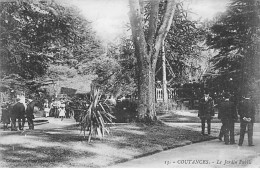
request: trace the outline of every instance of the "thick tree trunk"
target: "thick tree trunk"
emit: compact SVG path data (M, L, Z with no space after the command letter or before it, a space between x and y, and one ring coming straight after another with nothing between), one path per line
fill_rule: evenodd
M155 76L154 72L155 73L153 68L151 68L151 65L148 65L144 66L142 71L138 74L140 74L140 80L139 85L140 83L139 97L138 95L139 102L138 109L139 117L140 121L143 121L147 123L151 122L155 120L156 120L155 103Z
M150 123L156 120L155 101L155 70L159 52L162 44L168 32L173 19L173 15L175 8L175 0L167 1L167 6L161 26L157 29L157 21L158 16L159 4L160 0L150 0L151 4L151 7L149 23L147 39L146 40L144 33L143 12L144 0L129 0L130 10L129 16L130 20L135 50L135 55L137 59L137 67L136 67L138 83L138 101L139 99L138 108L139 120L146 123Z

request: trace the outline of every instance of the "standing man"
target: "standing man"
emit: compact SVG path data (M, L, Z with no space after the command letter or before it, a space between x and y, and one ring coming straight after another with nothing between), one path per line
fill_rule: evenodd
M221 120L221 124L222 123L219 135L219 137L218 137L221 142L223 137L224 137L225 131L224 125L222 117L223 112L219 112L219 107L221 103L221 102L225 101L225 98L222 96L225 94L221 93L222 94L218 96L217 101L217 105L214 106L217 106L218 110L218 119Z
M33 99L28 99L28 103L29 102L26 109L26 113L28 124L30 130L34 130L34 125L33 118L34 120L34 116L33 112L34 114L34 109L35 101L31 100Z
M248 129L248 145L250 146L254 146L253 143L253 124L255 121L255 112L254 103L250 99L248 96L246 99L245 97L239 105L238 111L240 116L240 131L239 146L242 146L244 138L244 137L246 130L246 126Z
M2 112L1 121L4 125L4 130L8 129L8 124L10 124L10 106L9 104L4 102L5 103L1 106Z
M18 119L19 130L23 130L25 122L25 112L26 106L24 105L25 103L25 101L23 97L18 98L19 101L13 106L12 112L13 114L11 115L15 117L14 119L18 118L16 119ZM11 122L14 122L14 128L12 129L15 129L16 125L15 127L15 120ZM11 119L13 120L12 117Z
M202 131L202 135L206 134L205 133L205 123L207 120L207 126L208 134L210 134L211 126L211 120L214 115L214 108L213 99L209 96L209 92L206 90L205 89L204 96L200 101L199 109L198 113L198 117L201 119Z
M10 103L10 112L9 110L10 114L11 126L11 131L17 131L16 123L17 115L14 111L14 106L16 103L16 99L12 99L12 101Z
M219 104L219 109L218 118L221 119L222 125L220 132L219 138L221 138L224 133L224 140L226 145L231 144L235 144L234 133L234 126L235 122L237 119L237 114L236 107L234 102L230 101L230 96L227 92L223 93L224 100Z

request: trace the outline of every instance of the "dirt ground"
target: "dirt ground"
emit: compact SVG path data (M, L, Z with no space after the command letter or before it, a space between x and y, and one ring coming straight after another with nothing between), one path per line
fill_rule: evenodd
M118 163L147 155L161 151L215 138L218 134L220 124L218 123L213 126L211 135L200 135L200 125L194 121L188 125L184 123L174 123L174 119L177 114L180 118L184 117L181 112L167 115L165 117L172 120L168 124L161 123L156 125L150 126L134 123L110 125L110 134L103 139L95 138L89 144L83 135L73 119L65 119L62 121L56 118L47 118L48 123L42 124L36 122L35 130L32 131L27 128L23 131L14 132L9 130L3 131L1 123L0 134L0 167L17 168L15 167L24 168L39 168L74 167L78 168L87 167L106 167ZM184 112L186 118L193 118L191 113L188 114ZM165 121L164 116L159 116ZM43 120L46 118L37 118ZM236 128L236 133L238 132L238 128Z

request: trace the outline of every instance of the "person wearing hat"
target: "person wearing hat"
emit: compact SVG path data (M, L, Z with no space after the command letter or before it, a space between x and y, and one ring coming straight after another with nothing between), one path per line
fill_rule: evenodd
M211 126L211 120L214 115L214 105L213 100L209 95L209 94L208 90L205 90L204 95L205 96L201 99L200 100L199 108L198 112L198 116L201 120L202 134L203 136L205 133L205 123L207 120L207 128L208 134L210 134Z
M17 100L19 101L13 106L12 112L12 116L13 116L15 117L10 119L13 120L14 120L14 127L12 127L12 130L16 130L16 128L15 121L17 117L18 121L19 130L23 130L25 122L25 113L26 107L25 102L25 98L21 97L20 96Z
M240 104L239 103L238 112L240 116L240 131L239 146L242 146L244 138L245 133L246 131L246 127L248 130L248 146L254 146L253 143L253 125L255 121L255 109L254 104L250 98L251 97L244 97Z
M231 144L235 144L234 130L234 126L235 122L237 119L237 114L236 107L234 102L230 101L230 97L229 93L225 92L223 94L223 101L221 101L218 107L219 107L218 118L221 119L222 125L220 132L219 138L220 140L224 133L224 140L226 145Z
M33 130L34 128L34 123L33 119L35 119L33 112L34 114L34 108L36 101L31 100L33 99L28 99L28 104L26 110L26 117L28 122L28 126L30 130Z

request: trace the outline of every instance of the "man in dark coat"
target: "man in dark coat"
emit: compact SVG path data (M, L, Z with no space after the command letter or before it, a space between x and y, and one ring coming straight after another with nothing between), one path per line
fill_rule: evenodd
M29 99L29 104L27 106L26 111L26 115L28 123L29 129L33 130L34 128L34 121L33 123L34 116L33 111L34 113L34 108L36 101L31 101L33 100Z
M253 124L255 121L255 111L254 104L250 98L244 98L240 104L239 105L238 112L240 116L240 131L239 146L242 146L244 138L244 137L246 130L246 126L248 129L248 145L250 146L254 146L253 143Z
M5 103L1 106L2 110L2 115L1 120L4 125L4 130L8 129L8 124L10 124L10 104L6 103Z
M228 93L224 93L223 96L224 96L224 100L219 104L219 111L218 118L221 119L222 125L223 125L221 129L220 136L224 133L224 140L226 145L231 144L235 144L234 133L234 126L235 122L237 119L237 114L236 107L234 102L230 101Z
M19 130L23 130L25 122L25 107L23 103L22 102L18 102L13 106L11 119L14 124L15 124L16 117L18 120ZM15 125L13 126L15 127ZM15 129L17 128L13 128Z
M16 123L17 115L13 110L13 108L16 103L14 102L13 101L10 105L10 112L9 110L10 114L11 126L11 131L17 131Z
M211 120L214 115L214 108L213 99L210 97L208 92L206 90L204 96L200 101L198 115L198 117L201 119L202 131L203 136L205 133L205 123L207 120L207 126L208 134L210 134L211 126Z

